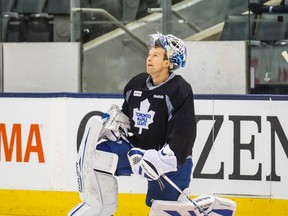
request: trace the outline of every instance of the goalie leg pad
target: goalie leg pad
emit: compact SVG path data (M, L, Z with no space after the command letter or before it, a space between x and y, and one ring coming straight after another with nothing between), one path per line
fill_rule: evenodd
M94 216L111 215L116 211L117 203L117 195L118 191L117 180L113 175L116 169L118 161L118 156L115 154L96 150L99 134L102 128L102 121L96 118L91 118L88 122L83 137L78 154L78 158L76 163L78 182L78 187L80 195L80 198L85 204L79 212L86 212L89 216L91 211ZM90 207L88 211L87 205Z
M90 166L93 156L93 152L94 152L96 148L99 135L102 128L103 121L94 116L89 119L85 127L85 130L81 141L80 146L77 157L76 166L77 177L78 183L78 190L80 194L80 198L82 199L82 194L84 194L86 189L84 186L85 180L91 178L92 168L91 170Z
M112 174L112 176L115 172L117 167L118 159L118 155L117 155L113 153L96 150L93 151L94 154L91 159L91 167L96 171L100 171Z
M199 196L193 199L194 202L202 208L208 213L209 213L209 216L216 216L221 215L230 216L234 216L236 211L236 203L233 201L228 199L210 195L201 195L203 196Z
M168 215L185 215L200 216L204 216L199 211L197 207L191 202L187 200L188 201L171 201L155 200L152 205L149 216ZM202 196L198 196L192 200L199 206L210 216L220 216L218 215L227 216L234 216L236 211L236 203L233 201L228 199L207 195Z
M196 214L197 211L198 213L197 207L192 204L191 202L186 199L187 200L182 202L176 201L168 201L158 200L154 200L149 213L149 216L169 215L185 215L200 216L200 214Z
M88 168L83 171L84 190L80 194L80 199L94 209L94 215L111 215L115 213L117 206L117 201L118 187L116 178L113 175L116 169L118 161L118 156L112 153L95 150L92 157Z
M127 157L127 152L131 149L131 145L127 142L123 140L122 140L119 142L107 141L103 142L98 145L97 146L97 150L109 152L116 154L119 158L117 166L116 174L114 175L121 176L126 176L131 174L132 173L131 169L130 164Z

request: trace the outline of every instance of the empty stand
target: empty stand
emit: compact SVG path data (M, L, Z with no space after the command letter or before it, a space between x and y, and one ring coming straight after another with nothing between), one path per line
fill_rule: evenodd
M90 8L91 6L90 0L82 0L80 3L82 8Z
M53 41L53 23L52 25L53 16L47 15L49 14L43 13L45 14L34 14L30 16L29 17L27 24L27 42L49 42Z
M132 1L127 0L123 0L122 4L123 2L122 8L123 6L122 15L122 20L127 21L135 20L137 15L138 10L140 2L140 0L136 0L131 2ZM146 10L147 12L147 9Z
M3 17L3 22L2 20L3 25L2 28L6 28L2 30L2 40L5 42L22 42L26 41L26 23L24 18L23 15L19 14L15 12L15 13L10 12L10 13L5 14Z
M5 16L4 16L2 17L1 18L1 40L0 40L1 42L6 40L7 33L7 29L9 20L9 18Z
M53 31L53 41L61 42L65 42L69 41L70 29L70 0L46 0L46 7L45 7L43 12L53 16L53 27L52 25ZM82 0L80 1L83 2ZM52 23L51 21L50 24Z
M223 30L221 36L220 40L247 40L247 41L253 38L253 35L256 22L255 17L254 15L244 15L240 14L242 15L228 15L226 18Z
M1 8L1 10L2 14L6 12L11 12L14 7L15 3L15 0L1 0L1 5L2 3Z
M16 4L14 10L14 11L22 14L26 14L39 13L43 12L44 6L45 8L46 0L16 0Z
M261 15L256 32L255 39L257 40L269 42L270 41L272 42L285 39L288 39L288 27L287 29L288 21L288 14L280 14L266 13Z
M49 15L48 13L44 13L44 7L51 9L56 7L51 5L51 1L49 0L49 5L47 0L16 0L14 5L13 11L19 15L24 21L20 22L20 19L10 18L7 27L7 33L6 42L17 42L17 37L19 36L19 42L23 41L30 42L48 42L53 41L53 16ZM61 7L62 1L58 0L57 2Z
M46 0L46 7L44 8L44 12L46 13L55 15L56 14L69 14L70 12L70 0Z
M120 20L121 20L122 14L122 6L120 1L118 0L90 0L91 6L93 8L101 8L105 10L111 14L116 18Z
M1 39L0 41L4 41L6 40L8 24L10 20L11 16L8 14L12 11L15 4L15 0L1 0L1 21L0 19L1 25Z

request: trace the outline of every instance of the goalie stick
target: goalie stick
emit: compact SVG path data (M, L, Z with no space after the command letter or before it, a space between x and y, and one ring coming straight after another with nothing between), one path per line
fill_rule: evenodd
M145 175L147 179L152 179L154 180L160 178L161 176L173 187L179 192L183 195L198 209L201 214L204 214L204 216L208 216L208 214L196 203L182 190L169 178L163 173L161 174L153 164L145 160L140 160L143 158L145 151L137 148L133 149L127 154L129 162L130 162L131 168L135 166L140 165L142 170L145 170Z
M182 190L169 178L164 174L160 175L173 187L179 192L180 192L180 194L184 195L192 204L196 206L196 207L202 215L203 212L204 216L208 216L208 215L204 210L203 208L202 208L196 203Z

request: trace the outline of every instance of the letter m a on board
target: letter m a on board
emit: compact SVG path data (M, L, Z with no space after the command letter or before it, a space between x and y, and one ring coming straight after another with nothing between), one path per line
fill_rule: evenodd
M8 162L12 162L13 152L15 152L16 162L30 162L30 155L33 153L37 154L39 163L43 163L45 162L43 149L40 131L39 124L31 124L29 130L28 138L24 149L22 143L23 142L22 137L22 129L21 124L13 124L11 132L10 140L8 137L7 132L5 124L1 123L0 126L0 162L4 161ZM5 158L1 156L5 156ZM24 156L23 154L24 151Z

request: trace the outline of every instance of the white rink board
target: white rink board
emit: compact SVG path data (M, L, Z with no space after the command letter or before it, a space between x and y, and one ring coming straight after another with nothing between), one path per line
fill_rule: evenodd
M287 168L288 160L288 143L287 139L288 133L288 117L287 115L288 101L271 101L215 100L213 103L213 112L211 109L212 101L196 101L196 111L197 115L211 115L211 111L216 116L222 116L223 120L214 143L202 169L202 173L214 174L220 172L221 168L221 163L223 163L223 178L219 179L205 179L194 178L191 187L193 193L200 194L204 193L229 194L267 196L271 196L281 198L287 198L287 190L285 186L288 182ZM204 145L215 121L206 121L204 120L197 123L198 131L194 151L194 165L198 161ZM271 143L275 140L275 167L277 176L281 176L281 181L267 181L265 176L269 176L271 172ZM276 132L275 138L271 138L271 122L266 119L278 119L280 124L278 131L283 130L282 144ZM235 140L239 134L238 139L242 147L239 154L241 159L234 161L235 145ZM244 180L237 179L232 179L230 175L235 171L237 162L240 164L239 172L242 177L247 176ZM237 127L237 122L235 118L246 119L241 121L239 129ZM245 150L245 145L250 148ZM250 177L252 180L245 180ZM283 149L286 148L286 153Z
M191 183L191 190L193 195L208 194L251 195L280 198L288 198L288 175L287 170L288 138L288 101L282 100L257 100L195 99L195 106L197 118L197 136L193 153L193 179ZM0 97L0 111L1 115L0 126L0 189L71 191L77 191L77 187L75 167L77 130L82 119L87 113L97 110L105 112L114 103L121 105L124 100L109 98L81 98L80 94L75 97L67 96L31 97L28 96L23 97ZM119 193L146 193L146 182L136 176L119 178ZM272 181L266 179L271 173L271 162L275 162L275 173ZM214 124L215 140L211 145L207 141ZM275 143L275 151L271 154L272 147L271 143ZM11 161L7 160L6 155L12 156ZM41 161L41 150L41 146L44 160ZM276 156L274 161L271 156Z

